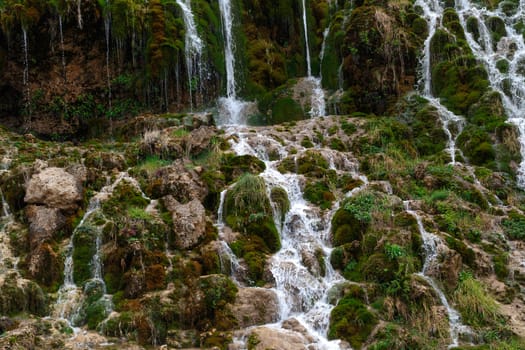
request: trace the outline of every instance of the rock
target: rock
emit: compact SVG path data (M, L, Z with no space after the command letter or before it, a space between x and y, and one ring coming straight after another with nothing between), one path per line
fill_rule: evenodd
M257 344L251 349L258 350L264 350L268 349L277 350L300 350L309 349L308 344L309 346L310 341L300 333L287 330L275 329L264 327L258 327L251 332L248 339L252 339L253 344Z
M15 321L8 317L4 316L0 317L0 334L4 333L13 329L17 326L16 325Z
M0 349L25 350L32 349L36 349L37 329L35 324L28 321L24 321L15 329L8 332L2 337L0 337Z
M238 291L236 299L233 305L232 310L238 322L238 326L242 328L276 322L279 318L279 306L276 294L271 290L259 288L242 288Z
M216 132L216 129L213 127L202 126L197 129L193 130L190 135L184 139L185 148L186 154L191 154L196 155L200 153L209 148L210 143Z
M52 208L57 208L65 210L73 210L78 207L78 203L82 198L82 190L80 182L71 174L60 168L51 167L43 170L39 173L32 176L27 186L24 201L30 204L38 204L45 205Z
M202 202L208 193L206 186L201 181L198 175L195 171L187 169L184 165L182 161L178 161L168 167L167 167L161 169L154 175L159 183L159 191L161 196L166 195L172 195L178 202L187 203L193 199L197 199Z
M60 209L34 205L30 205L26 207L26 216L29 222L29 235L30 249L33 250L43 243L52 240L55 233L65 225L66 219L61 213Z
M310 335L307 330L297 319L293 318L286 320L282 323L282 328L301 334L310 342L314 342L315 338Z
M43 285L50 286L61 277L61 269L63 264L59 256L47 242L38 246L33 250L31 252L27 259L27 268L30 275L33 278Z
M205 209L199 200L195 199L186 204L181 204L171 196L166 196L164 199L164 206L171 212L173 220L173 226L175 234L175 243L179 249L188 249L196 245L206 234L206 214Z

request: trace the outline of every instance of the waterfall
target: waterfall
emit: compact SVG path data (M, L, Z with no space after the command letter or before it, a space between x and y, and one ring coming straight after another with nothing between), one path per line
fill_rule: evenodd
M487 71L490 84L493 89L500 93L504 107L509 118L509 122L516 126L520 135L519 139L521 148L522 160L518 169L517 180L518 186L525 189L525 72L523 72L523 66L525 62L525 43L522 33L517 32L517 27L525 16L525 2L522 0L514 4L515 8L504 10L501 2L499 7L493 10L475 4L469 0L456 0L456 8L469 45L477 59L483 63ZM505 29L505 33L499 41L495 42L487 22L494 17L502 18ZM467 29L467 20L472 17L477 20L479 36L478 41ZM499 69L499 62L506 62L508 69Z
M326 109L324 92L321 86L321 78L312 76L311 62L309 42L308 33L307 14L305 0L302 0L303 16L303 26L305 41L306 60L307 68L307 80L312 83L311 98L310 97L311 104L311 108L309 112L311 117L315 117L324 116L326 112ZM324 54L325 41L323 39L322 49L320 55L321 61L322 63L322 57ZM324 34L324 39L327 37L329 28L326 28Z
M307 16L305 0L302 0L303 18L303 25L305 41L306 58L307 68L307 76L310 77L312 76L311 69L311 62L309 44L308 33Z
M235 76L235 48L233 34L233 17L231 0L219 0L219 6L221 14L224 36L225 45L224 48L225 54L226 78L226 97L219 98L219 124L230 125L241 125L246 123L245 116L248 103L237 99L236 92L237 88Z
M330 314L333 307L327 300L328 292L335 286L345 281L343 277L331 268L329 256L332 250L329 243L331 217L338 208L337 204L330 210L323 211L306 201L303 196L302 184L304 180L303 176L293 173L281 174L277 169L279 162L289 155L289 149L297 150L298 154L307 150L297 142L288 142L284 145L262 130L257 130L257 133L251 133L244 129L231 127L225 131L232 136L230 140L232 149L238 155L252 155L264 161L267 169L259 175L265 180L267 195L273 188L280 187L286 191L291 205L281 224L281 213L274 207L274 218L281 237L281 249L270 258L270 270L277 285L273 289L281 306L279 323L266 326L280 329L282 322L294 317L309 333L318 349L341 349L340 342L326 340ZM330 149L321 153L330 163L336 172L349 172L358 178L356 161L347 160L343 169L335 169L331 156ZM325 273L309 268L304 260L304 256L314 256L321 253L319 269L324 269ZM218 226L224 224L221 218L224 200L224 193L222 193L218 214ZM270 160L270 154L279 154L278 160Z
M81 29L83 28L82 9L81 10L82 0L77 0L77 20L78 28Z
M111 21L110 4L110 0L106 0L106 12L104 16L105 42L106 40L106 73L108 93L108 105L111 110L112 104L111 78L110 73L110 39Z
M438 258L438 246L441 242L440 238L437 236L428 232L424 227L421 216L417 212L410 209L410 201L404 201L405 211L410 215L416 219L419 231L423 241L423 247L425 254L424 264L422 270L418 275L424 279L432 288L438 296L442 304L446 309L449 321L449 332L451 339L450 348L459 346L459 335L472 336L472 330L461 322L461 317L457 310L451 307L444 293L434 280L429 276L427 274L430 266L436 262Z
M185 35L185 55L188 78L188 88L190 95L190 106L193 107L193 91L201 91L203 80L203 71L204 71L202 59L203 42L198 34L194 16L191 9L191 0L175 0L181 9L186 30Z
M64 264L64 282L58 292L58 298L53 316L67 320L70 324L77 326L82 321L80 316L85 299L84 293L93 288L100 288L102 295L96 302L100 303L104 306L106 315L110 314L112 310L112 296L108 295L105 282L103 278L102 247L102 228L95 225L93 226L95 251L91 261L91 278L85 284L84 291L74 282L74 268L73 255L75 247L74 242L75 235L82 229L91 217L96 214L104 215L100 211L101 203L110 197L117 186L124 180L140 191L142 197L149 200L141 190L137 180L133 178L126 172L121 172L116 178L114 182L103 187L96 195L91 198L87 209L83 217L73 232L73 234L66 248L66 256Z
M422 94L437 111L443 127L443 129L448 138L447 149L451 159L450 163L454 165L456 162L456 141L464 126L465 122L463 118L453 113L440 103L439 99L433 96L431 84L432 80L431 73L431 56L430 47L432 38L439 27L441 27L441 21L443 10L439 0L417 0L414 5L422 7L423 12L423 16L427 21L429 32L424 44L423 56L421 62L422 76L420 82L423 88ZM451 125L455 125L456 131L451 130Z
M61 56L62 70L64 82L66 81L66 64L65 57L64 44L63 27L62 16L58 14L59 24L59 32L60 38L61 52Z

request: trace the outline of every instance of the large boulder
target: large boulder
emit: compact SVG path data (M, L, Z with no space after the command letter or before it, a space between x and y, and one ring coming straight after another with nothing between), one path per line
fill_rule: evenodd
M206 226L207 226L205 209L199 200L194 199L185 204L181 204L171 196L166 196L164 199L164 204L167 209L172 214L174 233L175 231L175 244L180 249L188 249L193 247L199 243L206 233Z
M277 297L274 291L261 288L241 288L239 290L234 304L232 310L238 322L238 326L241 328L245 328L250 326L259 325L276 322L279 318L279 305Z
M249 337L256 345L252 348L255 350L263 350L267 349L280 350L301 350L308 349L308 345L312 343L312 339L298 332L287 330L277 329L265 327L260 327L253 329Z
M66 210L73 210L78 207L78 203L82 198L82 188L80 183L75 176L61 168L51 167L45 169L38 173L33 175L27 186L24 201L30 204L36 204L45 205L52 208L56 208Z

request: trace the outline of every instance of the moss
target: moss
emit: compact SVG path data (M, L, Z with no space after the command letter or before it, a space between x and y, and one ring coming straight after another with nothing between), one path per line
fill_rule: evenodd
M348 211L343 208L339 208L332 218L331 234L333 246L337 246L342 245L346 243L349 243L355 240L360 240L365 231L366 231L367 225L363 225L361 221L357 219L355 215Z
M508 218L502 220L502 224L504 232L510 239L519 240L525 240L525 216L522 215L515 212L511 212Z
M328 334L328 339L343 339L348 341L353 348L360 348L363 343L365 342L378 321L376 316L368 310L365 304L349 295L340 300L337 305L332 311L330 315L330 324Z
M304 198L308 200L308 201L321 207L321 209L330 209L335 198L334 194L330 190L329 186L326 181L318 181L316 182L311 182L307 183L304 189Z
M72 238L74 247L72 256L73 260L73 274L74 280L77 285L83 285L84 282L91 278L92 274L92 258L96 251L95 242L97 233L95 228L88 226L82 226L77 228Z
M276 101L273 104L271 110L272 111L271 116L269 119L269 124L279 124L281 123L295 120L296 121L306 119L306 115L299 104L291 98L287 97L276 99Z
M202 277L199 281L199 286L204 294L204 300L208 312L212 313L224 307L226 304L234 302L238 289L228 276L221 275L209 275L211 276Z
M281 222L284 222L285 217L287 213L290 209L290 202L288 196L288 195L285 189L281 187L273 187L271 191L270 196L271 199L278 211L281 215Z
M327 160L318 152L314 150L308 150L300 156L297 160L297 173L305 175L311 177L315 177L319 178L323 177L328 169L329 165Z
M469 266L474 267L476 266L475 261L475 255L474 251L461 241L454 238L450 236L448 236L447 238L446 236L446 241L449 247L452 249L456 250L461 256L463 263Z
M229 183L236 180L245 173L249 173L255 175L260 173L265 170L265 166L264 162L259 159L251 155L247 155L237 156L229 153L225 154L221 160L221 164L220 168L221 172L225 175L226 182Z
M86 316L86 322L89 329L96 329L100 322L104 320L108 315L108 311L106 307L106 301L100 300L90 304L85 310Z

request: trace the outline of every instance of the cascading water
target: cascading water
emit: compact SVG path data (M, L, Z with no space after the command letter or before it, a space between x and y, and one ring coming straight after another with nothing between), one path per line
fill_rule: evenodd
M104 18L105 39L106 41L106 75L108 94L108 105L110 109L112 106L112 92L111 87L110 64L110 44L111 46L110 40L111 22L110 1L106 0L106 6Z
M101 203L110 197L117 186L124 181L129 183L138 190L140 190L140 186L134 178L130 177L127 172L123 172L118 175L113 183L102 188L96 195L92 197L83 218L75 229L66 250L66 257L64 265L64 283L59 290L54 316L66 320L75 326L82 322L81 313L86 293L96 288L101 296L97 302L104 307L106 316L110 314L113 308L111 295L108 295L105 282L103 278L102 249L102 228L95 225L88 224L91 217L98 214L103 215L100 211ZM73 255L75 247L74 244L74 239L78 232L89 229L89 234L94 236L94 240L95 252L91 260L91 278L84 284L84 291L75 283L74 276L74 268ZM142 196L147 199L147 197L140 191Z
M504 107L509 118L509 122L515 125L519 131L520 135L519 139L521 147L522 160L517 175L518 186L525 189L525 68L525 43L523 35L518 29L525 17L525 1L513 2L509 8L509 2L502 2L494 11L476 4L468 0L456 0L456 8L468 43L477 59L483 63L487 71L491 87L500 93ZM494 33L490 29L489 21L493 21L494 17L501 19L506 31L497 43L494 39ZM478 38L471 33L467 23L468 19L475 20Z
M423 95L437 111L448 139L447 151L451 159L451 164L456 164L456 141L465 123L462 117L454 114L441 104L439 100L433 96L431 84L432 80L431 71L431 54L430 49L431 41L437 29L441 27L441 20L443 13L443 9L440 4L439 0L417 0L414 5L421 7L423 11L423 16L427 22L429 30L427 38L424 43L424 47L423 56L421 60L422 72L421 82ZM454 125L454 129L450 128Z
M321 79L317 77L312 76L311 60L309 42L308 31L307 14L305 0L302 0L303 18L303 26L305 42L306 59L307 69L307 80L312 84L311 95L311 108L309 113L311 117L315 117L324 116L326 112L325 99L324 92L321 86ZM325 33L325 39L328 33L328 27ZM321 50L321 55L323 54L324 50Z
M77 0L77 20L78 28L81 29L83 28L82 9L81 10L82 0Z
M10 246L9 229L13 222L13 217L9 209L9 206L4 197L2 191L0 191L1 206L2 206L0 214L0 273L17 269L18 258L13 255Z
M218 102L220 111L219 120L219 124L230 125L241 125L245 124L245 111L248 106L246 102L237 99L237 87L235 75L235 66L236 62L235 57L235 48L233 34L233 20L232 5L230 0L219 0L219 6L221 14L224 35L225 47L224 45L225 54L226 76L226 97L220 98Z
M61 15L58 16L59 22L59 32L60 38L61 54L62 72L64 81L66 81L66 64L64 46L63 26L62 17Z
M418 275L422 277L432 288L438 296L442 304L446 309L449 321L449 330L451 341L449 348L451 348L459 346L459 339L460 335L466 337L471 337L473 333L472 330L461 322L461 317L457 310L451 307L444 293L434 280L433 278L428 275L429 269L436 261L438 257L438 246L441 241L439 237L427 231L424 227L421 216L417 212L410 209L410 201L404 201L405 210L410 215L416 219L419 231L423 241L423 247L425 254L424 264L422 270Z
M182 11L186 31L185 36L185 51L186 65L188 77L188 88L190 95L190 106L193 107L193 92L198 91L202 88L204 67L203 68L202 53L204 45L197 31L197 27L195 21L191 8L191 0L176 0Z
M266 184L268 195L274 187L280 187L286 191L290 202L290 209L281 223L282 214L274 208L274 218L281 236L281 249L271 258L270 269L276 284L273 289L279 299L280 311L279 323L267 325L267 327L281 329L283 322L294 317L307 331L314 339L315 349L342 349L340 341L328 341L326 337L330 313L333 307L327 300L328 292L335 286L346 281L332 269L328 257L332 251L328 244L332 212L338 208L336 204L333 210L323 211L307 202L303 197L302 186L303 176L295 174L281 174L277 169L278 162L288 156L290 147L297 150L299 154L306 150L297 143L290 143L284 146L273 138L260 132L256 134L242 130L230 128L226 132L235 136L231 140L232 149L239 155L251 155L257 157L265 162L266 170L260 174ZM336 171L352 172L357 179L356 163L346 159L343 168ZM323 256L319 261L319 269L308 267L304 257ZM223 226L221 217L224 198L223 192L218 214L219 225ZM270 148L272 154L279 154L279 160L269 160ZM323 156L333 163L330 159L332 151L323 151ZM349 196L357 192L353 191Z

